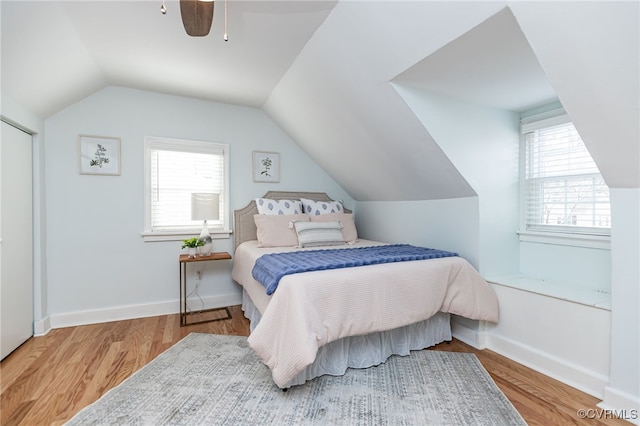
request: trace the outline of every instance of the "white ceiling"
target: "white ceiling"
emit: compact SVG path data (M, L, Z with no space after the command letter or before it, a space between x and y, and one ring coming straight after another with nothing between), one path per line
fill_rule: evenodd
M215 1L213 29L207 37L195 38L187 36L181 24L178 1L166 1L167 15L160 13L161 0L125 1L2 1L2 91L22 105L44 117L108 85L114 85L256 107L263 105L273 89L335 5L337 1L247 1L227 0L228 43L224 41L224 1ZM504 12L489 25L483 25L444 47L400 76L399 80L424 88L464 98L477 103L515 110L553 98L555 94L514 20L503 17L510 12Z
M114 85L256 107L262 105L274 87L335 4L335 1L227 1L228 42L224 42L224 1L215 2L213 28L207 37L190 37L183 30L178 1L166 1L167 15L160 13L161 0L125 1L2 1L2 91L32 111L44 117L108 85Z
M483 105L514 111L521 111L549 103L558 97L551 86L546 75L509 9L504 9L498 13L430 55L394 79L394 82L402 83L454 97L474 104Z
M167 15L160 14L161 0L113 1L0 0L2 42L1 92L5 96L44 119L106 86L113 85L260 108L356 200L421 200L475 195L474 191L390 83L415 87L483 106L519 111L559 98L579 130L608 184L614 187L640 187L638 136L638 2L575 2L318 0L253 1L227 0L228 42L224 42L224 1L216 0L212 33L200 39L187 36L181 25L178 1L167 1Z

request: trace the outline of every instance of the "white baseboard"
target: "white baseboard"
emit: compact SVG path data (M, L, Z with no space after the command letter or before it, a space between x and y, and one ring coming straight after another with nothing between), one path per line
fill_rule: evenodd
M452 336L461 341L477 349L483 349L487 348L486 344L487 340L487 332L476 329L472 329L458 322L452 321L451 326Z
M51 324L51 320L49 316L48 316L40 320L34 321L34 336L43 336L47 334L52 329Z
M631 424L640 425L640 397L631 395L627 393L608 386L604 390L604 400L597 406L608 412L605 414L614 414L630 422Z
M472 329L452 320L452 335L457 339L477 349L489 349L519 363L602 400L609 381L609 377L593 372L549 354L504 337L480 330ZM631 406L631 400L623 400L615 407L624 407Z
M513 340L489 332L487 339L487 348L512 360L593 396L600 399L604 398L604 390L607 386L609 382L609 377L574 364L568 361Z
M120 306L108 308L91 310L78 311L66 313L54 314L50 316L50 328L60 328L83 325L140 318L164 315L179 313L179 300L170 301L147 304ZM213 308L229 306L241 304L241 294L233 294L217 296L203 297L202 300L206 308ZM189 299L190 306L194 306L199 309L201 304L200 299Z

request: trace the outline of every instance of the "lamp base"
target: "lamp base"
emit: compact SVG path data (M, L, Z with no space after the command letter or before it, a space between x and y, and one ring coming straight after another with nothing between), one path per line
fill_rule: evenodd
M199 247L201 256L209 256L212 251L212 239L209 233L207 223L204 219L203 228L198 239L204 243L204 245Z

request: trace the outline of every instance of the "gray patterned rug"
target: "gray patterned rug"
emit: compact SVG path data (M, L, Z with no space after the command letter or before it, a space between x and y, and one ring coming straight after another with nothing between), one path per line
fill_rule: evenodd
M350 369L343 377L324 376L283 392L274 385L269 372L249 347L245 337L192 333L89 406L85 408L66 424L73 425L296 425L304 424L343 425L519 425L526 424L473 354L443 352L426 350L414 352L408 357L393 356L379 366L366 369Z

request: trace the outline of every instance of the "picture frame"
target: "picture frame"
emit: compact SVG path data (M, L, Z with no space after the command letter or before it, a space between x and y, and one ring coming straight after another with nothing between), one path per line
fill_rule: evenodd
M115 176L121 174L121 140L117 137L100 136L79 134L78 139L78 151L79 173L89 175L108 175Z
M252 161L253 181L256 182L270 182L275 183L280 182L280 154L276 152L260 151L253 151Z

